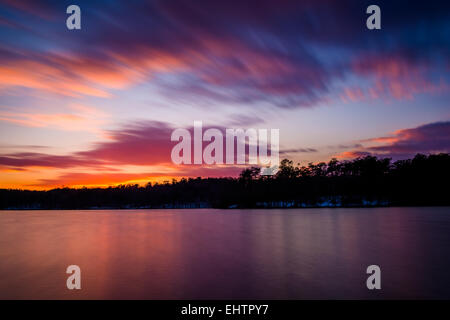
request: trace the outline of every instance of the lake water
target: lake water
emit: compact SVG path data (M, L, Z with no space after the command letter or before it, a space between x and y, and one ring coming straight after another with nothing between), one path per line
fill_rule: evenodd
M110 299L291 299L318 298L322 299L373 298L450 298L450 207L431 208L311 209L235 210L196 209L186 210L107 210L85 211L0 211L0 299ZM381 267L381 290L368 290L366 286L366 267L373 264ZM66 267L77 264L81 269L81 290L68 290L66 286Z

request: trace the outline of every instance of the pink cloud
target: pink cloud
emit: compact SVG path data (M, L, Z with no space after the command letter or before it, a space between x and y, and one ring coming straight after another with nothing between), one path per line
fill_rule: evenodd
M171 156L172 147L177 143L170 140L173 128L165 123L150 121L135 123L121 130L109 131L109 140L94 144L90 150L64 155L56 155L34 152L19 152L0 155L0 166L6 170L25 170L32 169L45 175L46 169L63 169L72 171L61 173L57 178L40 178L39 186L71 185L97 185L123 183L132 180L136 180L190 177L222 177L237 176L244 167L237 165L176 165L172 163ZM128 172L126 166L142 166L142 172ZM157 167L157 172L148 172L148 166Z
M170 138L172 129L165 124L157 122L148 122L144 123L139 123L126 129L113 131L109 132L109 140L107 141L96 143L90 151L75 152L65 156L37 153L20 153L8 154L0 156L0 165L5 165L19 167L27 167L31 166L61 168L67 168L79 166L95 167L113 165L152 165L171 162L170 156L172 145Z
M67 113L34 113L30 111L19 112L11 111L15 108L2 106L3 111L0 110L0 121L16 124L23 126L41 128L45 127L54 128L67 131L87 131L99 133L99 127L106 122L108 115L105 113L93 107L76 104L72 104L67 107Z
M414 61L404 56L398 54L386 55L385 54L375 55L368 54L359 56L352 62L352 69L354 73L371 81L371 85L368 89L358 88L345 89L343 99L347 98L351 101L358 101L366 99L390 98L408 100L412 100L418 94L426 93L429 94L439 94L450 91L450 86L442 77L438 79L432 79L431 74L432 66L424 61Z
M425 154L445 152L446 153L450 152L450 122L435 122L412 128L397 130L390 136L372 138L361 141L368 143L379 143L379 145L362 147L358 149L344 152L337 155L338 158L353 158L371 154L380 157L390 157L396 159L401 159L410 158L419 153L425 153Z

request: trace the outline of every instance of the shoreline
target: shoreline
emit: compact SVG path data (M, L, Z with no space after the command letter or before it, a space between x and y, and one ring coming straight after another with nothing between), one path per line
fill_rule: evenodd
M360 205L346 206L315 206L293 207L232 207L234 208L226 207L215 207L211 206L205 207L151 207L103 207L77 208L12 208L0 209L0 212L5 211L74 211L78 210L83 211L110 210L126 211L127 210L183 210L206 209L211 209L231 211L236 210L263 210L284 209L288 210L293 209L349 209L368 208L366 209L375 208L413 208L436 207L450 207L450 205L435 204L415 205L407 205L409 204L402 205L382 205L364 206Z

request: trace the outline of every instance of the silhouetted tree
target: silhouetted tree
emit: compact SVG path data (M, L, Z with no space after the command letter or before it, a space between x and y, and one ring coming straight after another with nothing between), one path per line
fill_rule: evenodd
M306 166L294 165L293 160L283 159L275 176L260 176L260 167L245 168L237 178L185 178L153 184L149 183L142 187L136 184L104 188L84 188L78 189L62 188L45 191L13 190L0 189L0 209L76 209L99 208L145 208L200 207L205 206L221 208L234 207L268 207L284 205L294 206L317 206L324 202L342 206L379 205L450 205L450 198L448 194L448 184L450 177L450 155L446 153L430 155L417 154L413 159L399 160L392 163L390 158L378 158L369 156L343 161L332 159L327 163L321 162L316 164L310 163Z

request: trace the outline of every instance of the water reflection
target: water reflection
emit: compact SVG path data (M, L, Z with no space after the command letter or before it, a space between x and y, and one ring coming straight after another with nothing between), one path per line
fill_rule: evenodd
M30 298L35 299L109 299L188 299L253 298L276 299L328 298L450 298L450 280L445 276L450 266L448 256L450 245L450 208L379 208L375 209L303 209L281 210L161 210L91 211L0 211L0 299ZM382 272L382 290L377 292L366 290L366 267L372 264L380 265ZM72 264L80 265L82 272L82 290L72 292L66 288L66 267Z

